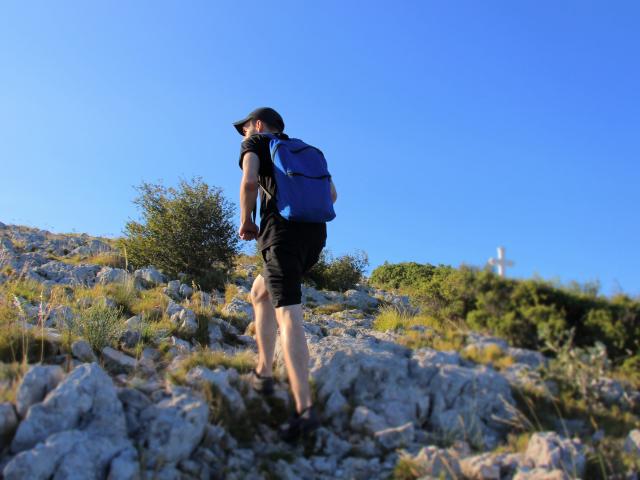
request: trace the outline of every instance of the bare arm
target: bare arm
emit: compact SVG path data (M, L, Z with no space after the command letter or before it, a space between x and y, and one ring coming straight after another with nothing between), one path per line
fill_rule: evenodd
M240 187L240 222L241 224L239 233L242 240L252 240L256 238L258 234L258 228L252 220L251 215L256 205L258 190L259 157L254 152L246 152L243 158L243 174Z
M334 184L332 180L331 181L330 185L331 189L332 202L335 203L337 199L337 191Z

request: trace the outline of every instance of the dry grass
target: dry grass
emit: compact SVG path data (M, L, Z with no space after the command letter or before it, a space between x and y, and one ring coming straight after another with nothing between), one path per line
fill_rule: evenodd
M513 357L509 356L498 344L490 344L482 348L472 345L468 346L462 350L462 357L467 360L484 365L490 365L499 370L505 369L515 363Z
M332 303L334 304L329 304L317 306L313 308L313 313L318 314L322 314L329 315L343 311L347 309L345 305L341 303Z
M124 256L118 252L101 252L91 256L85 257L87 256L75 255L70 257L66 256L58 256L50 255L50 258L61 262L73 265L87 264L105 266L123 269L126 267L126 260Z
M410 348L415 349L426 347L442 351L461 350L465 343L466 335L466 329L461 325L451 322L446 322L427 315L410 315L391 307L383 307L373 323L373 328L380 331L392 331L401 334L398 342Z
M255 354L249 350L241 350L232 355L219 351L212 351L207 348L194 352L184 359L176 371L173 375L173 379L178 381L178 383L183 383L187 373L193 368L200 366L212 369L219 367L229 368L233 368L240 373L249 373L255 366Z
M28 366L23 362L13 362L9 363L0 363L0 402L15 402L16 398L16 394L22 377L28 369Z

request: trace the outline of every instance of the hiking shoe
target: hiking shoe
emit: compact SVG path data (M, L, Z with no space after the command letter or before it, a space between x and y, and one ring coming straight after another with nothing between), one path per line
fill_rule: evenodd
M256 392L262 395L272 395L274 392L274 385L275 383L273 377L262 376L257 373L255 369L252 372L250 379L252 387Z
M310 406L305 409L300 413L293 416L282 429L280 433L280 437L284 442L292 443L302 438L307 438L321 425L314 407Z

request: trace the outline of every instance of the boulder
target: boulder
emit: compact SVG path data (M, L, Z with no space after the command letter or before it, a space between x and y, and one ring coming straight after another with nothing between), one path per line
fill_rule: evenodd
M208 405L201 397L197 396L190 389L182 388L175 388L170 398L165 399L144 409L140 414L140 424L142 428L139 438L139 443L145 449L144 467L152 469L166 465L174 465L189 457L201 440L208 420Z
M240 299L236 297L231 300L228 304L224 306L222 311L224 314L237 316L246 320L245 325L242 326L243 331L247 327L250 322L254 320L254 314L253 307L250 303Z
M394 428L389 428L375 432L374 436L377 442L379 442L382 447L388 450L392 450L409 445L414 439L415 432L413 422L409 422L405 424Z
M178 328L180 334L188 336L193 336L197 332L198 328L198 324L196 315L194 311L190 309L183 308L172 315L170 318L171 323Z
M640 429L631 430L625 440L624 447L625 452L639 456L640 456Z
M560 470L566 472L570 472L578 477L582 477L586 466L585 448L578 439L567 439L562 437L555 432L538 432L533 434L529 440L525 454L524 465L533 468L540 468L548 470Z
M127 271L123 269L117 268L113 268L108 266L104 266L97 274L97 283L104 285L114 283L124 283L128 279L129 275Z
M328 336L320 339L309 337L310 373L317 386L318 398L325 406L323 413L325 419L337 428L346 428L351 420L346 413L348 403L366 408L382 420L382 428L391 428L411 422L418 427L427 423L445 439L471 439L476 447L493 448L506 435L508 428L505 422L512 419L514 402L508 382L493 370L485 367L467 368L456 364L457 356L453 354L439 356L427 350L414 353L402 346L370 337L355 338Z
M187 382L192 385L201 385L206 384L214 387L217 392L222 396L229 406L233 407L232 409L235 415L240 416L246 412L244 401L240 393L230 384L237 382L239 378L237 371L233 369L225 369L220 367L213 370L199 366L190 370L187 375Z
M4 479L42 479L53 478L60 479L103 478L112 460L124 450L132 450L133 446L127 437L125 416L111 379L96 363L79 365L47 395L44 401L31 406L26 417L19 426L11 445L11 451L19 453L8 462L3 471Z
M364 292L357 290L347 290L344 294L344 302L349 306L361 310L367 310L375 308L379 305L379 300L375 298Z
M25 417L29 408L33 405L42 401L49 392L55 389L64 377L64 372L60 366L51 366L37 365L30 368L23 378L16 395L16 409L20 417Z
M181 284L179 288L179 293L182 298L190 298L193 294L194 291L193 288L186 284Z
M110 347L105 347L102 351L102 356L105 366L110 372L117 373L129 373L135 369L137 365L136 359Z
M0 450L2 450L10 441L18 425L18 418L15 410L12 404L8 402L0 403Z
M83 362L89 363L96 362L97 358L92 348L89 343L84 340L76 340L71 346L71 350L74 357Z
M51 261L33 269L33 272L46 280L50 280L57 284L61 284L79 286L86 286L90 287L94 285L96 281L96 276L102 267L98 265L71 265L63 262L55 261Z
M163 284L165 280L165 276L153 267L148 267L136 270L133 275L139 285L145 288L152 288Z

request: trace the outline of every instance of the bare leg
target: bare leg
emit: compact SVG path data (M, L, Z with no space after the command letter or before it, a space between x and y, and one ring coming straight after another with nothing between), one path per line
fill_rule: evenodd
M303 313L301 304L281 307L275 309L276 317L280 330L283 353L288 376L296 404L296 409L298 413L311 405L311 399L309 383L309 370L308 366L309 360L309 353L303 327Z
M256 371L260 376L272 376L272 370L277 332L275 317L275 310L271 302L270 296L267 290L264 278L259 274L254 281L251 292L251 297L253 305L255 317L256 340L258 345L258 360Z

